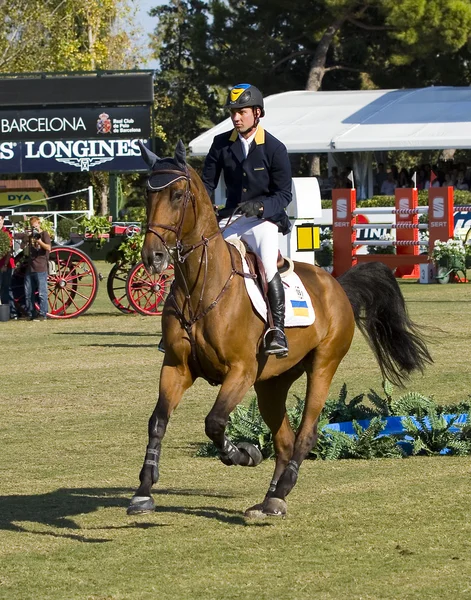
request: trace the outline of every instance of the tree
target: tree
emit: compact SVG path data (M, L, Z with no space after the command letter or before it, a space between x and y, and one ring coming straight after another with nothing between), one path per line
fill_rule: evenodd
M152 10L151 15L160 17L152 44L154 55L159 61L160 65L156 73L155 90L156 121L161 129L161 134L157 150L159 154L173 155L176 142L180 139L187 142L217 121L220 106L218 89L210 83L211 79L208 50L209 46L208 9L205 3L199 0L172 0L166 5Z
M390 77L391 72L400 79L423 63L442 68L441 76L446 77L447 71L446 65L453 55L465 47L471 31L471 4L464 0L303 0L293 3L283 0L247 0L242 3L235 0L212 0L211 5L213 20L211 29L214 57L218 58L220 79L245 80L251 78L260 84L265 93L287 89L355 89L377 85Z
M134 33L130 24L133 14L128 0L4 0L0 4L0 19L4 26L4 34L0 39L0 72L28 72L73 70L122 69L134 67L139 59L139 54L133 42Z

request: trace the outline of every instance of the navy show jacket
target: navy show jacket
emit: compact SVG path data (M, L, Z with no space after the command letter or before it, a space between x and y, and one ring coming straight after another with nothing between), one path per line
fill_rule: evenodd
M210 197L217 186L221 172L223 171L227 195L225 209L235 209L239 204L248 200L257 200L263 203L263 218L276 224L283 235L290 231L291 225L285 210L292 199L291 167L285 145L259 125L254 139L251 144L247 158L245 158L243 146L236 130L225 132L215 137L204 163L202 179Z

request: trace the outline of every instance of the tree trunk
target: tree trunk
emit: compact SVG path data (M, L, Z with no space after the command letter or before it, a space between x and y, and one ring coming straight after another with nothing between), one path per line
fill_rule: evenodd
M326 30L316 49L313 59L311 63L306 88L309 91L318 91L321 87L326 68L327 54L333 39L336 33L344 22L347 16L343 16L336 21L330 26ZM320 175L320 156L315 154L311 157L309 172L310 176L315 176Z

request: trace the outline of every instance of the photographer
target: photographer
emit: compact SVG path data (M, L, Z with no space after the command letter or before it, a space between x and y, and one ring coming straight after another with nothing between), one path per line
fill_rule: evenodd
M43 230L42 231L40 218L34 215L30 220L31 232L25 236L23 245L28 256L28 264L25 276L25 300L27 313L30 320L34 320L45 321L47 318L48 304L48 289L47 282L49 253L51 249L51 240L48 232ZM36 292L38 292L39 300L39 316L36 311Z
M16 265L12 255L12 236L9 230L4 225L4 218L3 214L0 214L0 230L6 233L10 239L10 249L4 256L0 258L0 298L1 304L10 305L11 316L14 316L13 311L13 304L10 299L10 288L12 275L12 271Z

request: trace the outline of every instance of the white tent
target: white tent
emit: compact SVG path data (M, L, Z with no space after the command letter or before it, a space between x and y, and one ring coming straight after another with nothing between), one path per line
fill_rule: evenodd
M262 125L285 144L289 153L316 153L359 152L408 149L406 150L461 148L471 148L471 87L429 87L419 89L397 90L378 90L335 92L292 91L270 96L265 99L266 116L262 120ZM214 136L232 128L230 118L226 120L191 141L189 146L194 155L205 155L208 151Z
M329 153L329 165L342 163L339 153L354 153L346 161L353 169L359 199L370 197L373 192L372 151L471 148L471 87L429 87L425 88L402 90L378 90L327 92L293 91L270 96L265 99L266 116L262 120L262 125L285 144L289 153ZM231 119L227 119L190 142L191 153L204 156L208 151L214 136L232 128Z

